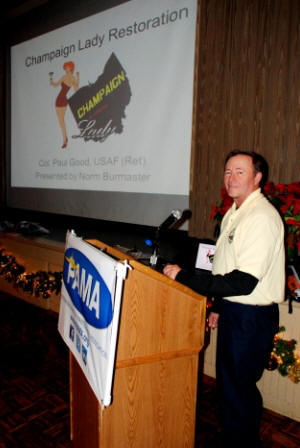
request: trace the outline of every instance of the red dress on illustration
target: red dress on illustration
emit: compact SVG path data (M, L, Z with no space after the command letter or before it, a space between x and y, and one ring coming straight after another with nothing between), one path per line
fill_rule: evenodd
M66 107L68 104L67 98L66 96L71 86L66 85L63 81L61 85L61 90L58 95L56 99L55 106L58 107Z

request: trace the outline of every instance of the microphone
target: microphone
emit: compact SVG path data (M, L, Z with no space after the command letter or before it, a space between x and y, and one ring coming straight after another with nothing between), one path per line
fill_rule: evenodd
M171 213L163 222L160 226L157 227L156 232L155 240L153 244L153 252L150 258L150 267L155 268L157 264L159 251L159 245L160 231L162 230L166 230L173 226L182 216L182 211L178 209L174 209Z
M171 212L171 213L163 222L158 228L158 230L166 230L170 228L176 222L182 217L182 211L178 209L176 209Z

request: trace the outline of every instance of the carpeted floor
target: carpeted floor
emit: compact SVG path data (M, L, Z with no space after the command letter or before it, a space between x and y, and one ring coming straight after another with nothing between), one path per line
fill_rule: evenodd
M0 293L1 306L0 321L0 347L1 351L0 372L0 448L68 448L72 446L69 436L69 395L68 372L68 351L57 330L57 315L28 304L18 299ZM199 383L198 412L197 411L195 448L216 448L218 444L218 412L214 379L205 376ZM264 410L261 432L264 448L300 448L300 423L274 413Z
M15 447L22 448L71 447L72 445L69 439L69 404L68 367L68 350L57 331L57 315L28 304L18 299L1 295L0 334L1 363L0 374L0 448L11 448Z

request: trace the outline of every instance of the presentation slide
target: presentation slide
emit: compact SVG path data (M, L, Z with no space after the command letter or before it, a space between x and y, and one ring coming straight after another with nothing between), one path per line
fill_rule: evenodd
M89 192L115 192L157 195L169 195L188 198L189 186L194 74L195 33L197 10L197 0L133 0L123 4L11 47L11 188L21 188Z

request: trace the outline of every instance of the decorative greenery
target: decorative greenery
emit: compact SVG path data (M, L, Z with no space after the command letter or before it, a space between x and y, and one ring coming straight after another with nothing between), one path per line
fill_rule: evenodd
M0 249L0 276L5 278L8 282L13 284L17 289L19 288L26 292L36 296L36 297L49 298L52 293L59 294L61 289L62 277L62 272L51 272L39 271L34 273L26 272L25 267L17 263L15 257L6 253L4 249Z
M277 363L277 368L279 372L282 376L288 376L293 382L298 383L300 380L300 356L296 353L296 349L297 341L294 339L286 340L280 337L279 333L284 332L286 328L282 326L277 333L274 338L274 344L273 349L271 354L271 358L275 359Z

